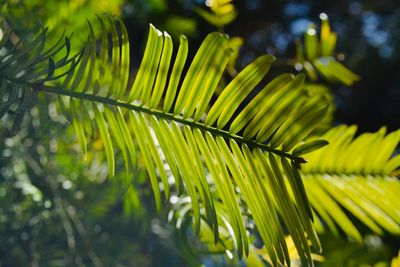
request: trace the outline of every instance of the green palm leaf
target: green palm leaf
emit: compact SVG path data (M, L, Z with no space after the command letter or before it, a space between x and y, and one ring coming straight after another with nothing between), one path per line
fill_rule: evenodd
M320 16L321 21L320 34L320 38L318 38L315 24L310 25L304 35L304 44L297 42L297 49L296 56L298 61L304 69L310 80L314 81L318 80L317 72L328 81L344 84L349 86L359 79L360 77L348 69L341 63L336 60L334 56L334 52L336 45L337 36L335 32L332 31L329 22L328 17L325 13L321 13Z
M199 234L203 220L212 228L215 242L219 239L220 212L224 213L224 219L231 227L235 249L240 257L249 253L249 241L237 191L242 192L244 202L257 226L274 264L289 262L288 254L284 239L285 228L290 233L304 265L312 264L308 237L316 251L321 249L310 219L311 212L297 168L305 160L291 152L295 145L308 136L325 114L328 105L323 97L310 97L302 88L304 77L284 74L275 78L263 88L260 84L275 58L268 55L259 57L240 72L226 87L211 106L208 106L221 79L232 52L226 35L215 33L208 35L197 52L187 71L183 72L188 52L187 39L182 37L175 60L172 65L173 44L169 35L151 26L143 59L132 86L128 86L129 74L129 44L126 30L120 19L105 15L99 17L95 23L89 23L90 35L86 44L79 56L68 60L68 52L64 60L74 66L55 82L49 81L37 88L41 92L57 94L64 105L70 108L71 119L84 154L89 139L94 135L100 137L103 142L110 177L114 176L116 169L116 160L121 153L128 174L138 165L136 153L141 154L140 163L147 169L157 208L170 197L170 189L175 185L178 192L186 192L190 198L194 232ZM174 183L167 174L164 161L171 171ZM285 183L285 174L292 178L288 187ZM65 64L50 62L49 67L56 65L62 68ZM291 201L290 192L294 192L295 200ZM16 60L17 66L25 63ZM256 97L250 97L256 91Z
M314 211L325 225L334 233L338 233L337 226L350 237L361 242L362 237L359 231L347 214L350 213L372 231L377 234L381 234L385 231L395 235L400 235L400 198L400 183L396 176L400 163L400 155L392 156L400 140L400 130L386 135L385 127L375 133L366 133L354 138L356 127L339 126L327 132L321 137L331 142L328 146L304 156L309 162L302 170L302 175L307 194Z
M22 47L22 40L13 39L15 43L11 42L12 29L6 28L3 37L0 42L0 118L7 114L15 118L10 134L14 135L18 132L26 112L31 110L37 101L37 94L36 87L45 81L50 81L58 78L63 75L63 68L67 66L72 68L75 67L78 55L73 56L69 58L70 50L70 42L68 37L62 37L53 45L49 47L46 44L47 29L45 29ZM62 50L66 56L54 58Z

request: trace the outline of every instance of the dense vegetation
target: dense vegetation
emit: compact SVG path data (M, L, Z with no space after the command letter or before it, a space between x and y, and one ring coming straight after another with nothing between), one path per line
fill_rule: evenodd
M94 2L12 1L2 4L0 54L0 115L2 119L0 209L1 230L0 265L65 266L167 266L195 265L220 266L240 265L259 266L266 264L341 266L369 264L395 265L400 231L399 202L400 184L398 180L400 159L396 152L400 137L396 121L374 133L357 133L357 126L338 125L338 94L361 79L343 64L344 54L336 51L337 36L324 12L320 14L318 24L309 24L295 44L294 57L284 60L281 35L276 35L268 52L275 52L275 56L254 52L250 46L263 41L251 41L251 35L229 38L224 32L241 20L242 6L235 7L230 1L208 1L208 7L186 3L170 10L163 1L122 3L118 1ZM129 21L136 20L147 13L154 15L154 21L169 32L139 24L131 25ZM148 34L144 48L131 51L131 35L140 37L145 30ZM40 17L48 29L27 16L27 10ZM198 49L191 42L182 32L199 41ZM302 4L284 7L300 12ZM188 10L198 15L197 19L189 18ZM257 1L249 1L261 9L263 5ZM208 33L212 26L219 32ZM264 30L273 32L273 25Z

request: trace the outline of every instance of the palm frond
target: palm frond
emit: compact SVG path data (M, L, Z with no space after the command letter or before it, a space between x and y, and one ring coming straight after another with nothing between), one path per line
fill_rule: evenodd
M263 87L259 85L275 59L268 55L259 57L242 70L226 87L211 106L208 106L220 81L231 54L227 36L219 33L213 33L207 36L197 52L186 73L183 72L188 54L188 41L182 35L175 59L172 65L173 45L170 35L151 26L146 47L141 64L132 86L128 86L129 74L129 43L126 30L120 19L105 15L99 17L95 23L89 22L90 35L78 59L70 61L74 66L57 80L57 85L47 81L37 89L42 92L56 94L69 109L82 152L86 153L88 140L94 135L102 138L110 176L114 176L117 155L121 155L128 173L138 165L137 153L141 154L141 162L147 170L157 209L170 197L171 182L164 165L164 159L172 173L177 192L187 192L192 205L194 233L200 233L202 215L213 230L215 241L218 241L220 220L217 213L224 212L225 219L232 228L235 249L240 257L248 254L249 246L247 231L236 191L242 192L244 202L255 222L274 264L290 262L284 239L285 228L289 231L303 264L312 265L311 252L307 240L310 239L314 248L319 251L320 245L311 223L311 211L297 167L304 162L300 155L291 154L292 149L310 133L324 116L328 106L324 97L311 97L302 89L305 77L286 74L280 75ZM286 187L284 176L288 176L291 183ZM289 191L294 193L294 201L290 200ZM319 147L313 145L308 150Z
M234 5L231 0L208 0L205 4L210 8L211 12L205 9L194 7L194 11L203 18L209 23L219 28L221 28L226 25L232 22L236 18L238 14L236 9Z
M320 38L318 38L317 33L316 26L312 23L304 34L304 43L297 42L297 49L296 56L298 61L304 69L309 78L313 81L318 81L318 73L328 81L341 83L349 86L359 79L359 76L351 71L338 61L335 59L334 54L337 37L336 33L332 31L329 22L328 17L325 13L321 13L320 16L321 21Z
M324 119L319 122L318 127L317 127L312 131L316 135L320 135L324 133L330 129L333 128L334 124L334 120L335 106L334 101L335 101L332 89L330 88L326 85L319 83L306 83L304 87L311 96L323 95L327 100L329 104L329 107L325 116Z
M73 68L78 60L78 55L70 57L70 43L68 37L62 37L52 46L46 47L47 28L27 43L23 43L15 37L13 31L9 28L5 26L5 33L0 42L0 116L1 119L6 113L14 117L14 122L10 134L15 135L19 130L25 114L28 111L37 103L37 92L36 87L45 81L48 81L56 79L63 75L62 72L63 68L67 66ZM61 58L61 51L65 53Z
M302 170L302 175L307 194L314 211L319 216L322 224L337 234L337 226L353 239L361 241L362 235L347 214L351 214L373 232L380 235L385 231L396 235L400 235L400 182L396 176L400 165L400 155L392 156L400 140L400 131L393 132L386 135L386 129L382 128L377 133L366 133L354 138L357 127L337 126L321 137L331 142L328 146L304 156L309 162Z

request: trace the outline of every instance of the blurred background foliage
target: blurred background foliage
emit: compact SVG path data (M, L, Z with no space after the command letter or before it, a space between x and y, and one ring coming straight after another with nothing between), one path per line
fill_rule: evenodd
M321 131L334 123L358 124L359 133L378 130L384 124L392 131L400 128L400 26L400 5L393 0L373 1L309 1L253 0L239 1L161 0L12 0L1 4L1 13L7 15L8 21L21 36L44 25L49 27L49 38L58 39L64 32L68 36L73 33L72 47L80 47L87 34L86 19L105 12L122 16L131 39L133 68L138 68L150 22L169 33L176 39L182 33L188 37L193 47L197 47L209 31L219 30L236 37L233 46L237 48L236 68L240 69L261 54L270 53L279 59L271 74L284 71L297 72L305 67L311 82L306 89L312 93L327 94L335 106ZM101 148L101 142L94 142L85 161L80 153L78 144L67 118L57 112L57 102L34 108L17 137L9 138L6 131L7 126L0 128L0 242L0 266L244 266L246 262L218 254L194 254L183 248L190 243L182 243L182 232L166 222L171 206L157 214L143 172L139 169L134 177L118 177L114 180L106 179L106 167L96 150ZM388 266L399 248L399 237L387 235L380 237L369 235L363 244L351 242L344 237L339 239L327 233L321 236L325 259L320 266ZM338 62L343 62L359 75L350 82L333 81L328 89L324 84L324 78L313 73L315 57L306 52L302 58L299 46L314 27L320 32L320 12L328 13L331 27L337 36L336 54L325 52ZM253 255L247 261L248 266L261 266L262 261ZM233 62L227 71L233 76L236 72ZM196 239L191 239L191 245L202 251ZM184 239L190 238L190 227L186 227ZM214 248L214 252L223 252L222 248ZM207 228L201 238L207 239ZM347 86L359 79L351 88ZM301 46L307 51L307 43ZM131 186L135 182L136 192Z

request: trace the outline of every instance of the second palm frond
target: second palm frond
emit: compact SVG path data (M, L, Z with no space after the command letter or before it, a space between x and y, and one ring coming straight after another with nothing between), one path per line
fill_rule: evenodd
M400 155L393 156L400 140L400 130L385 135L387 130L383 128L375 133L366 133L354 138L357 127L343 125L333 128L321 137L331 142L328 146L305 156L309 163L305 165L302 171L304 183L313 209L321 220L316 221L318 229L322 231L324 225L334 233L338 234L337 226L351 238L360 242L362 241L362 235L355 225L354 221L350 220L346 212L350 213L373 233L381 235L385 232L395 235L400 235L400 201L399 197L400 185L398 178L398 169L400 165Z

